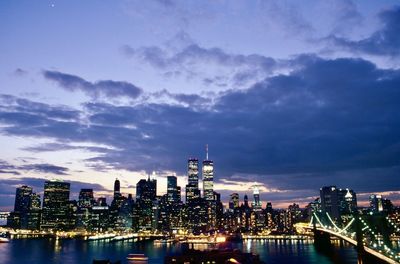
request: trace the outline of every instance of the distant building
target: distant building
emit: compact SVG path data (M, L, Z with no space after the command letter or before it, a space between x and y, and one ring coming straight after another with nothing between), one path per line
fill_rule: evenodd
M137 224L136 229L141 230L150 230L154 229L154 225L153 221L155 217L155 213L153 210L153 204L156 200L157 186L157 181L149 176L147 180L142 179L137 183L136 188L136 198L137 208L136 206Z
M325 212L326 212L334 219L339 219L339 204L338 189L334 186L325 186L320 189L321 209Z
M32 191L32 188L26 185L16 188L16 193L15 197L14 210L9 216L7 220L7 225L12 228L19 229L30 229L34 230L39 229L40 217L41 210L40 203L40 196Z
M378 213L380 212L391 213L393 209L393 205L391 201L388 199L383 198L381 195L377 195L374 194L369 197L370 202L370 210L373 212Z
M44 192L42 213L42 217L41 228L48 229L64 229L68 228L69 195L70 193L70 183L65 182L56 180L51 180L49 181L45 181L44 188Z
M216 212L217 208L216 207L216 203L214 199L214 192L213 188L214 174L214 166L213 161L209 159L208 150L208 144L206 147L206 159L203 161L202 166L203 186L204 198L205 200L208 204L207 208L208 222L207 221L208 225L207 225L209 230L213 230L216 226Z
M346 215L350 215L357 211L357 198L356 193L352 190L347 188L345 189L340 189L338 190L339 208L339 212L341 216Z
M79 195L78 205L77 216L77 227L85 229L89 228L89 227L91 220L91 215L92 207L96 204L93 193L93 189L81 189Z
M237 193L233 193L230 195L229 208L232 212L233 211L238 208L239 208L239 194Z
M168 202L171 203L175 203L178 201L177 188L177 177L175 176L167 176L167 192Z
M198 167L198 160L193 158L192 158L188 160L188 183L186 186L186 203L188 204L197 199L200 197L200 192L199 185L198 183L199 179L198 172L199 174Z

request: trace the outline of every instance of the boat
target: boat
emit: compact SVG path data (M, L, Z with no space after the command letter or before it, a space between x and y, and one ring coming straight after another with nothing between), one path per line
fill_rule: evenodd
M130 254L127 256L127 260L132 261L134 262L132 263L147 263L148 261L148 257L143 254Z
M8 243L9 241L9 239L4 237L0 237L0 243Z

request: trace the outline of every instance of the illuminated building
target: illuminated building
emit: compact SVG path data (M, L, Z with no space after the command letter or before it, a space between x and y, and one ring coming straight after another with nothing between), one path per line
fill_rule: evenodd
M78 203L77 222L77 227L85 229L88 228L91 220L91 210L92 208L95 204L95 202L93 194L93 189L81 189L79 195Z
M320 189L321 209L326 212L334 219L338 219L339 217L339 204L338 189L334 186L325 186Z
M356 212L357 208L357 200L356 193L352 190L347 188L345 189L339 189L338 191L339 207L339 211L341 216L350 215L355 212Z
M261 211L261 207L262 207L260 199L259 188L259 186L255 184L254 186L253 184L253 194L254 200L252 204L252 206L254 210Z
M235 211L233 210L239 208L239 194L237 193L233 193L230 195L229 208L231 211Z
M155 212L153 210L153 204L156 199L157 187L157 183L156 179L151 179L149 175L148 180L142 179L137 183L136 187L137 217L138 215L137 224L137 229L142 230L150 230L154 229L154 224L153 220L155 216Z
M208 151L208 145L206 145L206 158L203 162L202 164L203 188L204 198L208 205L207 207L208 223L208 229L211 230L215 228L216 224L216 204L214 198L213 184L214 176L214 168L213 161L209 160Z
M48 229L66 229L69 225L68 221L69 201L70 187L70 183L65 182L56 180L52 180L48 181L45 181L44 188L44 192L42 213L42 217L41 228Z
M198 165L198 159L192 158L188 160L188 183L186 186L186 203L190 203L200 197L200 192L198 183L199 179L198 172L199 174Z
M167 192L168 202L171 203L175 203L178 201L177 192L177 177L175 176L167 176Z
M214 172L214 168L213 161L208 159L208 148L207 146L207 151L206 160L203 161L202 173L203 179L203 187L204 197L206 201L213 201L214 197L213 192L213 184Z
M370 203L370 209L374 212L382 212L383 210L382 200L382 196L381 195L377 195L373 194L374 195L371 195L369 199Z

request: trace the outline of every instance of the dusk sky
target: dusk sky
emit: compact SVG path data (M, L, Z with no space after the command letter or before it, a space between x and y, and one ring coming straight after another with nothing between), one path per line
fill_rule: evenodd
M76 198L80 188L93 188L97 197L110 194L116 177L120 179L123 193L135 195L135 184L154 170L157 174L159 195L166 192L166 176L176 174L182 190L187 182L187 158L205 159L205 145L209 144L209 156L215 165L214 186L225 202L232 191L250 195L253 182L259 184L263 202L272 201L274 207L284 207L294 202L304 205L319 196L319 188L325 185L353 188L362 205L371 193L380 193L400 205L400 1L350 1L346 0L302 1L244 1L219 0L209 1L165 0L83 1L79 0L41 1L0 1L0 210L11 210L14 202L15 188L23 184L32 186L36 192L43 193L44 179L62 179L71 183L71 199Z

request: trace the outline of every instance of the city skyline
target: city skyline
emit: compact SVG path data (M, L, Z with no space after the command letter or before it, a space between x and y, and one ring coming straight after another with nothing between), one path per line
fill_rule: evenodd
M70 1L0 2L0 52L3 62L0 66L0 211L12 211L16 187L27 185L43 197L43 182L55 178L71 183L71 197L78 197L81 188L92 189L100 196L112 197L115 177L120 180L121 193L135 195L135 183L156 171L159 195L167 191L167 176L176 176L183 195L187 189L203 188L202 164L206 157L205 145L209 144L213 170L208 176L213 179L212 189L220 193L225 205L233 192L251 195L251 187L257 182L261 201L285 208L294 202L305 205L318 195L314 190L331 185L349 187L356 191L359 205L367 204L371 194L380 194L400 205L400 136L399 45L400 6L397 1L308 1L301 4L296 1L200 2L127 0L114 2ZM198 179L192 178L193 186L188 186L187 161L190 157L198 159Z

